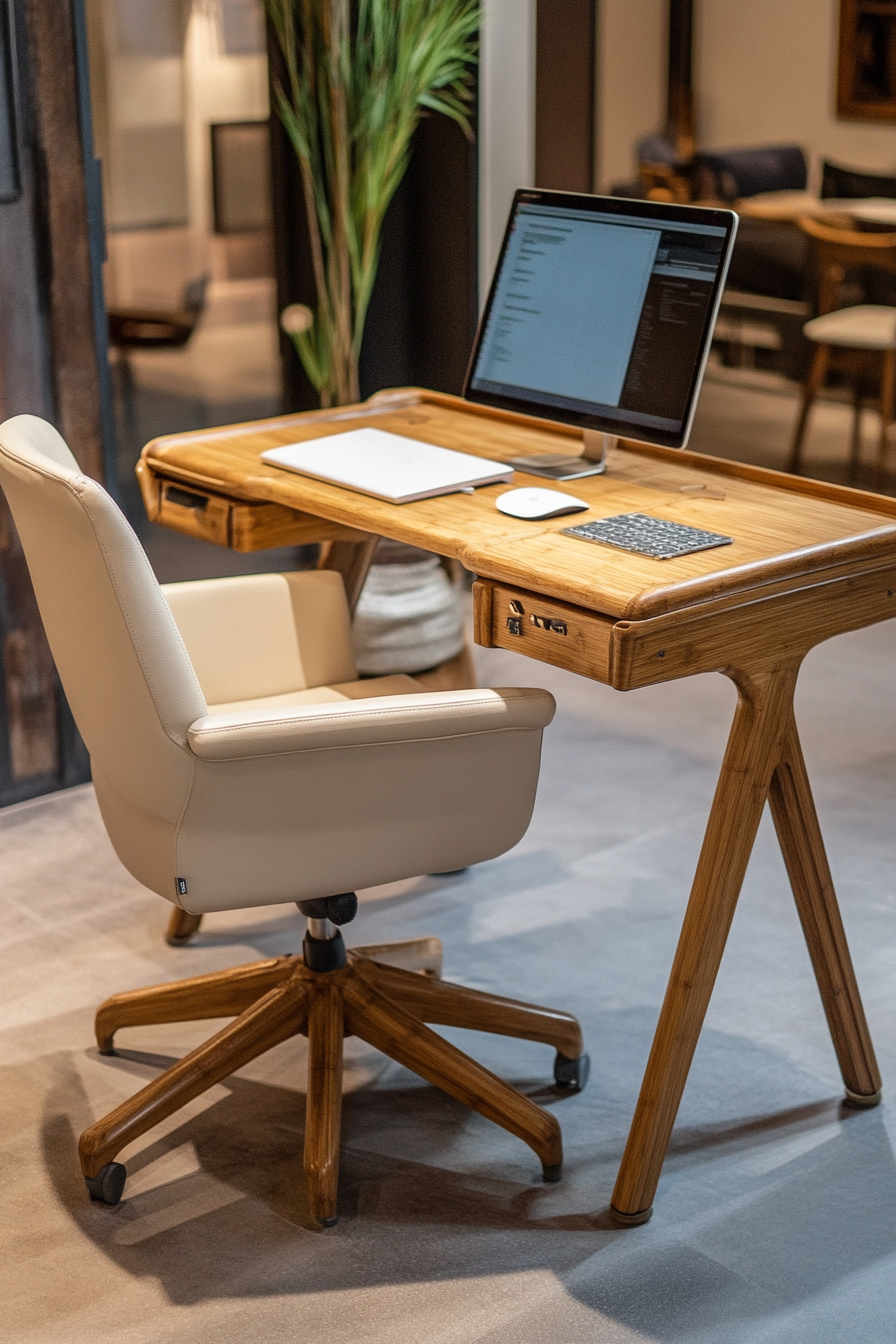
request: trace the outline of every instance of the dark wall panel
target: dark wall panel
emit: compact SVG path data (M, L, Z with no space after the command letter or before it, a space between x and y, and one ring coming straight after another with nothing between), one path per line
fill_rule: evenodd
M426 116L418 127L410 168L388 212L384 230L382 258L369 312L361 361L362 394L368 395L382 387L411 384L460 394L477 321L477 157L475 147L454 123L441 116Z
M594 152L595 9L595 0L537 0L536 21L536 91L535 178L537 186L548 189L588 192L592 191Z
M59 426L85 471L102 480L114 450L100 277L103 243L99 181L91 144L82 0L7 0L4 50L6 63L4 133L12 137L5 154L14 156L21 195L3 192L0 214L0 420L23 411L43 416ZM14 802L89 778L89 764L58 682L18 538L4 500L0 499L0 804Z
M384 387L415 384L453 392L460 392L477 319L477 151L456 125L443 116L426 115L418 125L410 167L387 212L379 270L367 318L361 358L361 386L364 397ZM314 305L315 295L299 167L279 118L271 117L271 142L278 305L280 310L293 301ZM297 411L316 407L318 397L302 369L291 342L281 334L285 410ZM272 79L282 78L279 53L273 41L269 45Z

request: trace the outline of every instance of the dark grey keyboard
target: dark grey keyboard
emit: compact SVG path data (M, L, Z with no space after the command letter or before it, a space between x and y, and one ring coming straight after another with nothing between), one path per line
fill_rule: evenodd
M732 543L733 538L667 520L638 513L627 513L562 529L565 534L587 541L610 546L657 559L667 559Z

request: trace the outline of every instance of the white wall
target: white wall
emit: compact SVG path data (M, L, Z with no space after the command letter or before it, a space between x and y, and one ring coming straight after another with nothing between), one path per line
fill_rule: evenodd
M815 183L821 156L871 171L896 172L896 130L895 126L839 120L835 113L838 0L695 0L694 54L698 145L707 148L724 148L780 142L798 142L808 150ZM668 0L598 0L597 181L601 189L634 177L633 147L640 136L662 129L664 123Z
M599 190L605 190L615 183L630 181L637 177L634 147L637 139L662 129L665 119L665 91L667 0L598 0L597 109L595 181ZM714 4L717 0L703 0L704 4Z
M210 124L220 122L263 120L269 115L267 59L265 54L227 55L223 49L220 28L213 9L194 4L189 24L185 47L185 123L190 227L204 233L211 233L212 218Z
M485 0L482 17L479 89L479 247L480 301L484 303L515 189L534 183L534 97L535 83L534 0Z
M711 148L789 141L800 143L809 152L815 174L822 156L871 171L896 172L896 126L838 120L835 113L838 0L702 0L697 2L695 51L699 145Z

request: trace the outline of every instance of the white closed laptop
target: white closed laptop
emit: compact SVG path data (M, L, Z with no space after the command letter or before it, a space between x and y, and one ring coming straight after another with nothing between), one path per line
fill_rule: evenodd
M266 463L351 489L396 504L401 504L484 485L510 481L514 469L505 463L495 462L373 428L361 428L351 431L264 451L260 456Z

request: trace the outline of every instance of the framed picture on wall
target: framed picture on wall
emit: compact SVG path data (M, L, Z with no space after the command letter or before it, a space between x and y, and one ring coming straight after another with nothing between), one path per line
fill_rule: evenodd
M259 121L211 124L212 176L215 232L221 234L243 233L269 228L272 222L269 122Z
M896 0L840 0L840 15L837 108L838 116L854 120L896 123Z

